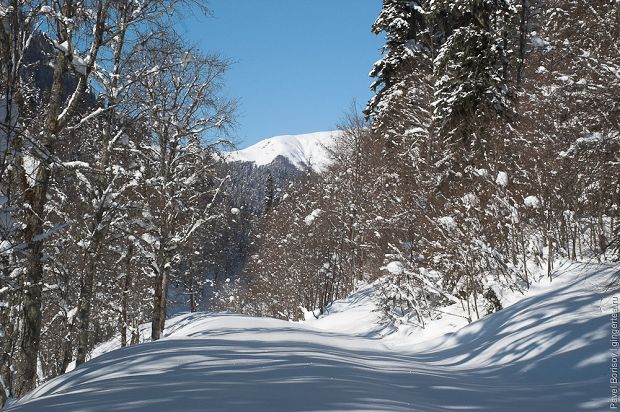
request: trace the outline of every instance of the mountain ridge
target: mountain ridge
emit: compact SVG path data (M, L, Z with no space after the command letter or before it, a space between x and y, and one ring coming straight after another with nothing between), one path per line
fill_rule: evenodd
M329 148L333 146L341 134L341 131L322 131L318 132L290 135L281 135L268 138L260 141L246 148L234 151L226 152L222 154L225 159L230 162L250 162L254 163L258 166L271 164L278 156L286 157L297 169L305 169L309 167L317 172L321 172L330 164L329 153Z

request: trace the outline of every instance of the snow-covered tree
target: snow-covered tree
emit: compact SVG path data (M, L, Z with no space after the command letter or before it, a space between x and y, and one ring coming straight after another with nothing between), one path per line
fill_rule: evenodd
M371 87L376 93L365 108L365 114L372 119L372 127L379 139L383 141L387 151L386 155L393 157L406 155L408 148L416 144L416 140L424 140L428 138L426 130L431 117L430 101L432 97L431 78L434 49L431 23L427 9L430 2L422 0L413 1L405 0L385 0L381 12L372 27L373 34L385 33L386 42L383 52L383 58L375 64L370 76L376 78Z
M167 296L171 272L180 259L179 248L188 241L200 227L218 218L214 205L220 193L221 183L214 172L214 142L205 142L204 137L210 133L220 134L231 124L234 104L218 95L223 74L229 65L217 56L202 56L198 50L184 50L178 39L167 36L151 40L159 46L143 56L147 65L152 67L151 73L139 79L139 84L133 97L144 113L144 124L147 138L142 150L145 154L146 201L148 206L144 212L141 224L145 230L143 238L147 244L148 255L154 279L154 301L152 321L152 340L159 339L163 330L166 316ZM160 62L174 62L168 66L162 66Z
M118 223L128 215L119 206L122 194L134 179L132 167L139 164L128 159L138 152L126 142L137 135L126 129L137 114L130 111L138 107L127 101L127 90L142 72L134 64L128 72L128 63L151 36L167 26L166 19L174 15L179 2L154 0L109 2L96 0L83 2L15 2L0 5L0 68L2 96L0 100L0 182L2 226L2 283L0 300L10 302L10 309L0 314L2 325L15 324L3 337L9 359L2 363L2 403L5 396L20 396L34 387L36 382L63 371L73 356L73 338L78 335L78 363L83 361L90 345L102 336L98 322L91 328L94 285L100 292L106 287L101 268L108 256L128 256L128 235L111 229L128 226ZM67 279L67 268L78 268L79 279ZM66 200L69 193L77 194L74 204ZM85 220L70 226L78 220L77 212ZM58 343L64 340L68 343L61 349ZM47 368L53 361L61 366ZM51 312L58 309L61 317ZM65 237L56 236L64 231Z
M466 0L448 1L438 0L432 2L430 9L445 40L440 45L434 61L435 95L433 115L438 137L448 145L454 147L453 161L459 172L467 165L473 163L475 157L482 156L489 150L489 123L499 116L508 116L511 110L510 98L512 94L510 57L512 53L510 39L515 30L513 14L517 12L509 2L489 0Z

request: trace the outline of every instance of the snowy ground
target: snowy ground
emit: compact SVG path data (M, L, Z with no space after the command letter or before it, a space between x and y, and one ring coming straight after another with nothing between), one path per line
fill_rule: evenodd
M270 319L218 314L187 314L171 319L164 339L103 354L70 373L51 380L13 406L10 411L295 411L358 410L395 411L556 411L605 410L609 409L612 326L611 322L612 302L610 286L620 284L620 267L603 265L574 265L558 274L553 283L536 287L525 297L502 311L447 334L431 337L451 327L446 319L430 326L428 335L408 334L405 329L384 337L386 330L375 324L369 288L363 289L348 299L333 305L328 316L304 323L294 323Z

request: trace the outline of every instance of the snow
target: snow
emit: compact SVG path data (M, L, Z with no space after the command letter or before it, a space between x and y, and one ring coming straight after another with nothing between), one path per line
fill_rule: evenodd
M450 216L446 216L438 218L438 223L442 226L447 230L451 231L456 229L457 227L456 221Z
M307 134L278 136L263 140L247 148L238 151L228 152L223 154L224 158L229 161L237 161L254 162L257 166L270 164L277 156L282 156L288 159L292 164L301 169L311 166L315 171L321 172L330 164L327 148L331 147L336 142L340 132L336 131L326 131Z
M63 43L56 44L56 47L61 51L65 53L68 53L69 51L69 43L68 41L64 41Z
M36 182L36 178L38 171L38 169L40 162L39 160L33 157L25 154L22 158L24 170L25 170L26 179L31 188Z
M476 207L480 204L479 198L473 193L467 193L462 197L462 201L465 207L468 209Z
M484 168L479 168L481 169L475 169L475 173L479 176L482 177L487 177L489 172L488 171L488 170Z
M616 133L612 133L606 136L598 132L596 133L592 133L579 138L570 146L568 150L560 152L560 157L566 157L573 156L581 151L587 150L595 148L600 148L604 147L604 143L610 144L620 142L620 134Z
M402 274L404 270L404 267L402 263L398 261L394 261L389 263L386 267L386 268L391 274L398 275Z
M524 205L527 207L537 209L541 207L541 203L539 199L535 196L529 195L531 196L527 196L524 200Z
M546 48L549 44L548 42L537 36L533 36L531 40L532 44L537 48L542 49Z
M484 410L489 411L579 411L608 409L611 393L609 380L613 326L612 320L618 309L618 295L609 290L609 285L618 285L620 266L608 264L574 264L555 271L552 283L544 278L524 296L501 296L506 309L467 325L460 319L446 316L431 323L425 330L402 328L397 331L379 325L371 285L359 285L358 291L346 299L334 302L323 316L298 323L228 314L187 313L170 319L163 339L106 353L82 365L74 371L51 380L7 409L13 412L38 411L222 411L306 411L349 410L402 411Z
M62 166L69 169L75 169L79 168L88 169L90 168L90 164L86 162L80 161L70 161L68 162L64 162L63 161Z
M0 241L0 254L12 249L13 248L13 244L9 241L7 240L4 240Z
M496 179L496 184L500 185L498 186L506 187L508 184L508 176L506 172L501 171L499 172L498 173Z
M315 209L308 215L304 218L304 221L307 226L309 226L313 224L317 217L318 218L322 212L322 210L320 209Z
M141 239L145 241L147 244L152 245L156 244L159 242L159 238L156 236L150 233L144 233L141 237Z

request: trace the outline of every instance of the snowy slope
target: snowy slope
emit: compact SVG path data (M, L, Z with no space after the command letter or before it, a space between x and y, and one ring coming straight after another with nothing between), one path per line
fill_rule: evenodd
M610 396L609 379L611 359L611 285L619 285L620 266L602 265L573 266L558 273L551 284L540 286L510 307L451 333L415 343L401 335L381 337L386 331L371 322L378 317L372 310L372 293L368 287L349 298L333 305L329 315L317 320L301 323L231 315L187 314L170 320L166 339L105 353L70 373L47 382L11 408L11 412L38 411L323 411L331 410L426 411L466 410L485 411L571 411L608 409Z
M329 131L298 135L290 135L278 136L263 140L249 147L244 149L223 154L228 161L242 161L253 162L259 165L265 165L270 163L278 156L286 157L293 164L298 168L304 168L310 166L315 170L321 172L329 163L328 154L325 148L332 146L340 132L336 131Z

